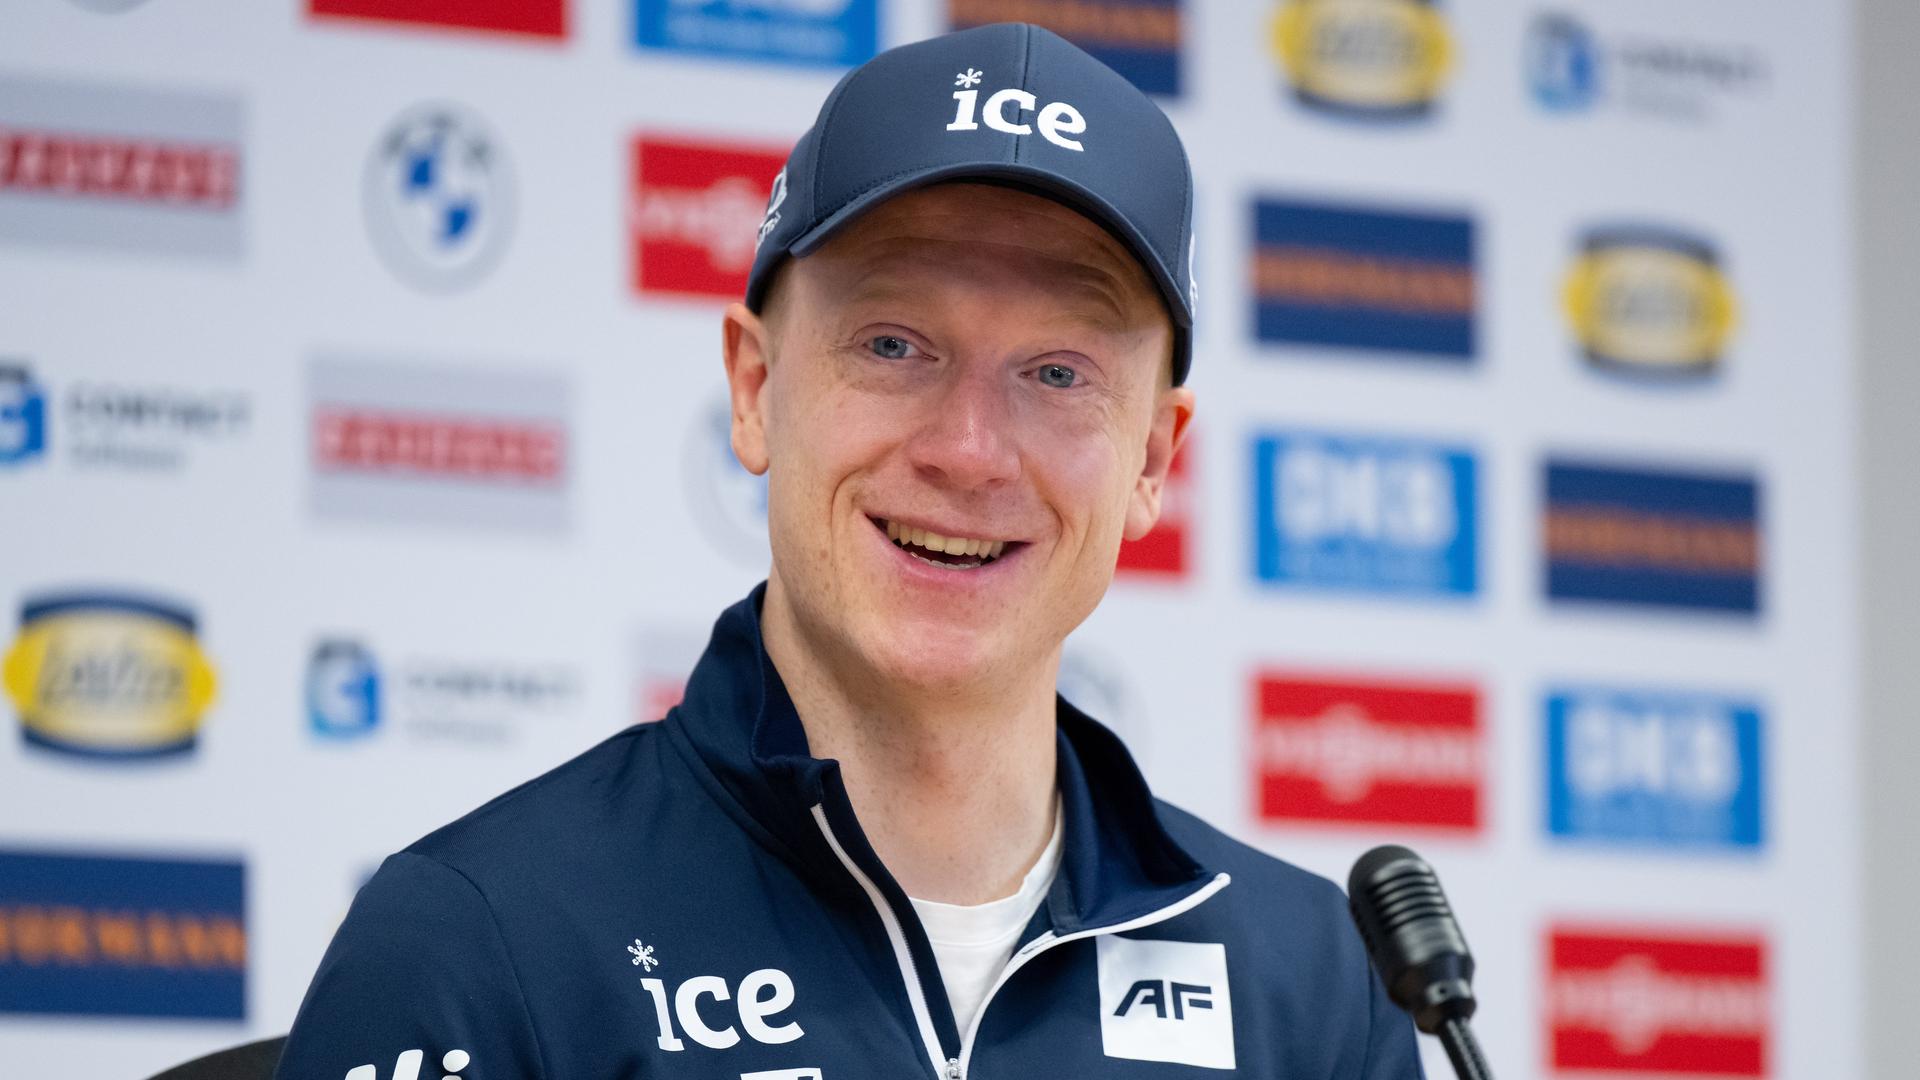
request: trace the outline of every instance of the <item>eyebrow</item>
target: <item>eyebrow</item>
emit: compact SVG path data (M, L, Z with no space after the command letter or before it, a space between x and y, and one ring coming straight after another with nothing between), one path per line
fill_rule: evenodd
M1063 315L1094 330L1116 334L1131 333L1139 321L1137 314L1130 313L1123 301L1123 284L1110 273L1082 264L1062 260L1061 279L1075 286L1056 306ZM841 294L842 302L849 305L864 304L910 303L923 297L924 291L901 280L902 275L888 264L902 262L923 265L929 260L889 256L875 261L862 275L857 285Z

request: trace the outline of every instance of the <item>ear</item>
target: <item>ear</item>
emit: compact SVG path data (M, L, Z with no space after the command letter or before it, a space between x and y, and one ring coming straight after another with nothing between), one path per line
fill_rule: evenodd
M741 464L754 475L763 475L769 467L762 398L769 371L770 339L764 322L740 302L728 305L723 316L723 349L731 402L731 445Z
M1160 518L1161 498L1172 460L1184 441L1195 406L1194 392L1186 387L1167 387L1159 390L1148 434L1144 464L1129 499L1123 535L1129 541L1139 540L1150 532Z

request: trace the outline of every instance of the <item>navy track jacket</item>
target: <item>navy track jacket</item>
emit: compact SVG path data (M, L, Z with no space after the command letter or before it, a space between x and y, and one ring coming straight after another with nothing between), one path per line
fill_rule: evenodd
M318 969L286 1045L276 1080L981 1080L1247 1077L1280 1080L1410 1080L1421 1076L1411 1021L1385 998L1335 885L1240 844L1152 796L1120 741L1064 701L1059 704L1058 782L1065 817L1061 871L969 1031L956 1028L933 954L908 899L864 839L835 762L812 758L796 711L760 641L762 588L724 613L679 705L662 722L632 727L388 858L360 892Z

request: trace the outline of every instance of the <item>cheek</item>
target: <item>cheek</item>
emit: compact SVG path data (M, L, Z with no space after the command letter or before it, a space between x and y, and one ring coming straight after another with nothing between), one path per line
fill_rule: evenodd
M1071 536L1078 533L1081 546L1098 551L1117 546L1134 475L1138 473L1138 463L1130 460L1133 455L1104 428L1077 432L1069 423L1039 428L1030 460L1037 462L1036 471Z
M871 466L883 456L890 437L889 427L899 419L869 396L818 380L793 380L779 387L768 411L767 438L771 469L771 500L783 519L797 521L811 520L810 530L832 514L834 501L847 480Z

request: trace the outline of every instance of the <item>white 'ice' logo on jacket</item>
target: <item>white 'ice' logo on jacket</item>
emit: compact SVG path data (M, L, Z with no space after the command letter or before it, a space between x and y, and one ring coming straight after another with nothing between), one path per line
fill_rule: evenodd
M411 1049L401 1053L398 1057L389 1080L418 1080L425 1052L420 1049ZM445 1080L461 1080L456 1074L470 1065L471 1057L465 1050L453 1049L442 1055L441 1066L447 1075ZM370 1063L353 1068L346 1073L344 1080L379 1080L377 1066Z

